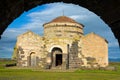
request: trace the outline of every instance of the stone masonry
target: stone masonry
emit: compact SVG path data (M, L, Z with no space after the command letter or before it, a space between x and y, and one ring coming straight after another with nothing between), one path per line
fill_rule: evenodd
M82 67L82 66L87 67L104 67L108 66L108 43L105 39L98 35L92 32L92 33L85 35L84 36L83 30L84 26L83 25L68 17L64 16L59 16L51 21L51 22L46 23L43 25L44 29L44 35L42 36L40 36L36 34L31 31L29 31L25 33L18 36L13 56L17 61L17 66L24 67L38 67L46 69L74 69Z

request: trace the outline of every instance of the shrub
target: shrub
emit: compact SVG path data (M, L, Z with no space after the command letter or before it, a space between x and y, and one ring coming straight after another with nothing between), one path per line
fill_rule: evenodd
M16 63L12 63L14 64L6 64L5 67L11 67L16 66Z

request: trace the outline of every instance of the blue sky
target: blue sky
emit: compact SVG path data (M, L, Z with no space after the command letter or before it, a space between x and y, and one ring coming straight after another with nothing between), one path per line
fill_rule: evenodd
M84 30L84 34L87 34L91 32L96 32L94 33L98 34L106 39L109 43L109 58L120 58L120 52L118 42L116 38L114 36L111 30L108 26L108 25L104 23L105 22L101 20L99 16L95 15L94 13L89 11L89 10L84 8L77 5L72 4L58 3L50 3L52 4L47 4L39 6L36 7L32 9L27 12L25 12L19 17L12 22L5 31L2 36L2 39L0 41L0 58L10 58L12 55L14 46L16 42L17 36L21 34L26 32L26 31L30 30L40 35L43 35L43 24L50 21L55 18L63 15L63 11L64 11L64 15L69 17L75 20L80 23L81 23L85 25Z

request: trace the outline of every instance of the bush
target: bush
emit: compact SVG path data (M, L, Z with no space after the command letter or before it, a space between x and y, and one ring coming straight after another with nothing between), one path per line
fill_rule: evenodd
M5 67L11 67L16 66L16 63L12 63L14 64L6 64Z

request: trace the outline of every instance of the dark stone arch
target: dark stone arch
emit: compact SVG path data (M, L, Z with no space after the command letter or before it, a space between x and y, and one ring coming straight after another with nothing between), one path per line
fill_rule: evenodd
M52 52L56 51L56 50L61 52L62 53L63 52L61 48L58 47L54 47L52 50Z
M62 61L63 63L62 59L63 55L62 52L63 52L61 48L57 47L54 47L51 52L52 57L51 55L52 61L52 67L55 67L60 65L61 67L62 65Z
M1 36L4 31L12 21L18 17L25 11L27 11L31 9L32 8L36 7L36 6L48 3L59 2L71 3L79 5L88 9L96 14L101 17L101 19L105 21L105 23L109 25L109 26L112 30L116 38L118 39L119 43L120 43L120 16L120 0L1 0L0 3L0 11L1 9L0 16L0 34Z

